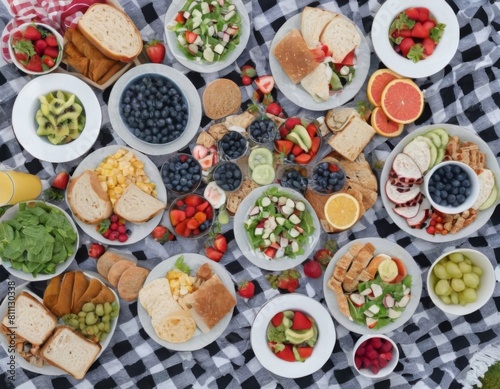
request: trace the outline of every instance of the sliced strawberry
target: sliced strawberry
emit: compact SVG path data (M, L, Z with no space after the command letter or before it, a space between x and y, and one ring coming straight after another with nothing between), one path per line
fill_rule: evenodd
M435 22L431 20L427 20L422 24L424 29L425 29L428 34L430 34L430 30L436 26L436 24Z
M193 195L188 195L184 200L185 204L189 206L196 207L204 202L203 198L195 194L191 194Z
M51 58L55 59L58 57L59 51L57 47L53 47L47 46L44 51L44 55L50 56Z
M287 126L281 126L279 130L279 133L282 138L285 138L290 132L290 130L285 127Z
M173 227L177 226L177 225L185 220L186 220L186 215L184 211L173 209L170 213L170 220Z
M255 80L256 85L259 91L263 93L265 95L270 94L274 87L275 83L274 79L273 77L269 75L265 75L260 77Z
M44 39L48 46L54 47L58 47L58 42L56 37L52 34L48 34Z
M222 258L224 254L218 251L214 248L210 246L205 248L205 253L208 258L216 262L219 262Z
M436 46L436 44L433 39L429 38L424 38L422 42L422 45L424 49L424 53L426 56L430 56L433 52Z
M34 41L41 39L41 34L38 30L34 25L31 25L27 27L23 35L25 39L28 39Z
M289 344L285 344L284 347L284 349L280 351L275 353L276 356L281 359L287 361L291 362L295 362L296 360L295 356L294 355L292 346Z
M189 229L193 230L197 229L200 225L200 224L196 219L192 218L190 219L188 219L187 226Z
M312 156L308 154L304 153L296 157L295 162L299 164L307 164L312 158Z
M328 45L324 44L322 44L321 47L322 51L324 52L326 57L332 56L332 51L330 51Z
M404 11L408 18L416 21L419 20L419 12L417 8L409 8Z
M279 312L272 318L271 322L273 325L273 326L277 327L281 324L283 320L284 314L283 312Z
M292 130L295 126L301 124L301 119L297 117L290 117L292 118L288 118L285 122L285 126L288 130Z
M310 137L312 138L316 137L317 133L317 128L313 123L309 123L306 128L307 131Z
M26 66L26 69L33 72L42 72L43 70L41 58L39 55L35 54L35 55L31 57L31 58Z
M303 152L302 148L298 145L294 145L291 152L295 157L297 157L303 153Z
M18 30L19 31L14 32L11 39L12 39L12 44L14 44L23 39L23 34L22 32Z
M430 16L430 10L424 7L419 7L415 9L418 11L418 20L423 23L429 20Z
M190 31L186 31L185 34L186 41L190 44L194 43L198 36L199 35L195 33Z
M269 258L274 259L276 254L277 249L270 247L269 247L264 251L264 255L268 257Z
M182 220L184 221L180 221L175 227L175 232L180 235L182 236L186 236L186 233L188 229L187 226L188 220ZM188 234L187 236L189 236L189 231Z
M224 254L227 250L228 245L225 236L221 234L218 234L214 240L214 244L213 245L215 249Z
M403 56L406 57L412 46L414 46L415 43L413 39L411 38L404 38L401 42L399 46L400 49Z
M14 54L16 59L20 62L23 62L28 60L28 55L26 53L16 52Z
M326 53L319 47L315 48L310 50L313 55L315 61L320 63L325 59L326 55Z
M352 66L354 65L355 55L355 50L353 50L347 54L342 61L341 64L347 66Z
M281 139L283 140L276 140L276 147L278 151L278 152L283 153L287 155L291 153L294 146L294 143L291 141Z
M197 206L196 205L196 210L199 212L205 212L207 208L210 204L208 201L205 201L203 202Z
M282 110L281 106L277 103L275 102L271 102L266 108L266 113L269 113L273 115L278 116L282 113Z
M313 137L312 139L312 143L310 151L311 154L314 155L318 152L320 145L320 138L318 137Z
M51 68L56 65L55 64L54 60L50 57L44 55L42 58L42 62L50 68Z
M42 39L38 39L40 40L35 41L34 46L35 51L38 55L42 56L44 52L44 51L48 46L46 42Z
M186 20L184 17L182 12L178 12L175 18L175 21L178 23L184 24Z
M207 214L203 212L197 212L194 216L195 219L201 224L207 220Z
M401 29L398 33L397 31L397 36L404 37L411 37L412 35L412 30L408 29Z
M310 320L303 313L299 311L295 311L291 328L296 331L303 330L307 330L311 328L312 324Z
M213 218L213 208L214 207L210 206L208 207L207 207L205 211L206 217L209 221L210 220Z
M413 28L412 29L412 37L415 38L425 38L429 37L429 31L426 31L423 26L421 22L416 22Z
M306 359L310 357L312 355L313 349L312 347L297 347L297 351L299 355L302 359Z
M185 209L186 218L187 217L189 218L194 216L196 212L196 211L195 207L189 206Z
M63 172L58 173L52 182L51 186L58 189L65 190L68 184L69 179L69 175L67 172L63 171Z

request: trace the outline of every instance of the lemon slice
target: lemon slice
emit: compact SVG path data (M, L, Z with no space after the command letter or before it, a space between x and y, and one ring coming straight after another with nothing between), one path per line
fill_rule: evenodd
M327 222L336 229L341 230L345 230L353 226L358 220L360 213L360 206L356 198L346 193L336 193L329 197L324 207L324 211Z

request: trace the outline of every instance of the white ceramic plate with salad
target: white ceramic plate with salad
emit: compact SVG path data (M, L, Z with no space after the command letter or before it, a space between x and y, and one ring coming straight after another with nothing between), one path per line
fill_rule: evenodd
M234 235L239 248L247 259L261 269L276 271L291 269L306 260L318 242L321 229L318 218L309 202L301 195L297 191L276 185L268 185L253 190L240 204L234 218ZM256 209L268 192L278 191L282 196L275 195L271 196L278 198L278 202L271 200L260 212ZM274 222L265 227L259 225L265 223L267 209L272 209L270 213L275 213L274 209L279 210L275 214ZM289 204L279 205L279 197L287 197L293 201ZM263 253L272 247L268 254L274 255L274 260ZM273 244L271 234L274 234L277 245ZM279 250L285 250L281 256ZM259 247L266 247L263 252ZM248 222L250 230L245 227ZM294 211L298 211L298 215L294 215ZM286 239L282 242L280 236ZM300 204L304 205L303 211ZM292 252L298 247L298 251ZM298 231L295 226L299 227Z
M53 209L59 211L68 222L63 230L66 237L67 244L71 245L73 252L64 260L56 265L53 274L47 274L39 273L35 276L30 272L14 269L10 261L2 259L2 265L10 274L18 278L28 281L41 281L50 279L60 274L68 268L74 259L79 246L79 236L77 228L72 218L64 210L57 206L40 201L29 201L34 203L44 204ZM23 232L25 227L33 226L37 228L40 226L47 226L52 223L57 224L57 216L51 216L46 223L39 222L38 217L31 215L28 217L24 217L20 222L23 226ZM21 204L16 204L7 210L4 215L0 218L0 222L15 220L19 212ZM47 238L44 234L49 232L47 230L38 232L31 236L31 240L43 246ZM39 251L32 260L25 258L24 262L28 268L33 265L39 264L39 261L43 254ZM3 241L9 234L14 232L12 229L10 233L2 225L0 226L0 237ZM34 251L38 245L32 246L28 244L24 247L19 247L19 249L30 250L26 252ZM75 236L74 240L65 234L64 230L72 231ZM52 252L51 258L54 258L54 250ZM50 260L44 263L50 265ZM55 234L50 234L53 238Z
M348 243L337 251L325 271L323 281L323 289L325 298L328 308L332 315L339 323L350 331L360 334L381 334L393 331L400 327L410 319L417 308L419 303L422 291L422 286L421 271L411 255L399 245L388 240L379 238L363 238ZM364 245L369 243L375 246L374 257L380 254L384 254L390 257L399 259L405 266L407 275L411 276L410 299L399 317L389 322L380 328L369 328L366 324L366 318L363 312L358 312L359 317L363 318L362 323L352 320L342 313L339 307L335 292L327 285L340 258L349 251L352 246L359 243ZM382 297L385 297L389 289L386 290L382 289ZM392 288L399 283L390 283L388 288ZM381 310L383 303L376 303ZM351 314L353 305L350 302ZM379 272L375 273L379 278ZM396 293L401 293L398 289Z
M133 68L120 77L113 87L109 99L108 107L110 122L114 130L127 144L137 150L149 155L163 155L175 152L182 149L192 140L198 130L201 121L202 111L200 98L196 89L189 79L185 75L170 67L160 64L144 64ZM147 143L134 136L126 126L123 120L120 112L121 96L125 89L135 80L145 75L162 76L167 78L174 83L184 96L187 102L189 113L188 120L184 132L175 140L169 143L159 144Z
M167 193L158 169L154 163L146 156L139 152L125 146L116 145L112 145L96 150L87 156L78 166L75 170L72 177L76 177L87 169L92 170L96 168L104 159L113 154L122 148L132 152L136 158L144 163L144 172L156 186L157 194L157 199L165 203L167 202ZM164 212L160 212L146 223L138 224L134 224L127 222L126 227L132 231L127 241L123 242L116 241L111 241L103 237L96 229L96 225L85 223L75 216L74 219L80 228L94 240L108 245L121 246L133 244L147 237L160 222ZM68 204L67 196L66 201Z
M355 96L359 91L363 85L366 79L370 65L370 49L364 34L353 22L361 38L361 42L355 52L356 62L355 68L356 70L355 76L351 83L343 88L341 92L333 94L327 101L321 102L316 102L309 93L298 84L293 84L282 68L274 55L270 54L269 59L271 72L278 87L288 99L298 106L307 109L315 111L323 111L343 105ZM301 14L297 14L292 17L283 24L276 34L271 44L270 53L272 53L277 43L289 32L293 29L301 29ZM342 14L340 17L346 18Z
M50 376L66 375L67 373L61 369L51 365L45 365L41 367L38 367L28 362L15 351L16 360L16 364L22 368L28 371L39 374ZM95 360L97 360L106 349L110 343L116 328L119 315L116 319L112 319L110 331L105 340L101 343L101 349ZM34 291L28 282L15 287L15 294L16 298L23 291L27 292L43 304L43 300ZM8 350L9 344L9 340L3 332L0 332L0 343L6 353L10 355ZM8 311L8 298L6 296L0 306L0 318L4 318ZM103 279L97 274L93 272L89 272L85 271L84 273L87 278L95 278L104 283ZM119 305L119 299L114 290L110 288L118 305ZM61 319L58 324L64 324Z
M299 378L313 373L320 369L330 358L334 348L336 340L336 330L332 319L325 307L315 300L301 294L291 293L293 294L280 295L272 299L265 303L257 314L252 325L250 341L255 354L260 363L268 370L272 373L283 377L292 378ZM318 331L317 339L314 345L311 356L307 358L304 362L296 361L291 362L281 359L275 355L268 345L267 330L271 321L276 314L283 311L299 311L310 317L315 321Z
M374 48L377 55L384 64L393 71L403 76L413 78L421 78L430 76L442 70L452 59L455 55L459 44L460 34L458 21L454 11L445 1L425 0L408 0L404 1L396 0L387 0L380 8L374 18L372 28L371 35ZM389 33L390 27L393 21L399 14L407 9L414 7L423 7L428 9L431 15L435 17L438 23L442 23L446 25L443 35L432 54L424 60L421 60L415 63L399 54L393 48L389 39Z
M384 188L390 172L394 159L412 139L425 134L436 129L443 129L447 132L449 136L458 136L460 141L465 142L469 141L477 144L481 152L486 154L486 167L492 171L495 178L495 185L499 188L500 178L500 168L497 159L487 143L476 134L464 128L455 125L440 123L436 124L425 126L413 131L399 142L393 150L385 162L381 175L381 187ZM389 200L385 191L381 189L381 197L385 208L391 218L397 226L410 235L430 242L441 243L462 239L473 234L487 223L492 216L496 206L498 205L500 198L497 198L493 205L486 209L479 211L476 220L456 233L444 235L438 234L432 235L427 232L425 227L421 229L410 227L405 219L394 212L395 204Z
M181 343L172 343L158 337L151 323L151 318L144 307L138 301L138 314L141 324L148 335L158 344L168 349L176 351L194 351L205 347L220 337L227 327L233 315L233 310L224 316L220 322L215 325L212 330L205 334L201 332L197 327L192 338L185 342ZM191 270L191 275L195 275L200 266L204 264L209 264L214 274L217 274L224 285L236 300L236 295L234 285L229 272L221 265L198 254L187 253L173 256L163 261L151 270L144 284L147 285L154 280L160 278L165 278L168 271L174 269L176 262L181 255L185 263Z
M244 4L241 0L218 0L218 4L223 3L221 8L225 9L233 5L235 9L217 17L221 30L225 27L230 34L226 34L229 40L228 46L232 45L229 37L233 35L234 31L227 29L235 18L234 16L224 20L229 14L229 12L236 12L233 15L239 15L240 19L236 24L239 28L239 43L229 51L223 48L222 60L217 60L218 55L215 49L219 43L226 45L224 38L216 37L213 43L214 55L215 59L212 63L202 59L194 59L188 58L185 52L189 44L186 40L186 36L184 31L175 32L168 26L175 26L179 11L193 2L192 0L173 0L165 16L165 34L168 50L168 54L173 56L176 60L189 69L201 73L211 73L219 71L232 64L239 57L246 47L250 36L250 20ZM182 12L183 18L186 20L184 13L190 20L199 19L199 24L204 25L204 14L210 14L202 9L192 12L193 8L188 11ZM204 33L197 34L200 43L206 41L208 36L208 28L197 27ZM206 45L198 46L197 47L199 57L206 47ZM178 39L178 35L181 35L182 47ZM203 0L206 4L210 5L211 1ZM198 21L194 23L198 26ZM195 14L199 11L199 15Z

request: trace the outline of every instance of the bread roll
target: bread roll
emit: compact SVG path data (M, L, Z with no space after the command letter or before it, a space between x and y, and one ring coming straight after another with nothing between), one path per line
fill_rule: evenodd
M206 116L212 119L220 119L234 113L240 108L242 101L241 92L237 84L228 79L218 79L207 85L202 95L203 106Z
M136 300L138 296L139 292L143 285L146 279L149 274L149 270L141 267L130 267L125 270L119 279L117 287L119 296L124 300L130 302Z
M121 260L117 262L110 268L108 275L108 280L111 285L116 288L118 285L119 280L122 274L130 267L135 267L136 265L133 261L127 260Z
M157 335L162 339L172 343L183 343L193 337L196 329L196 324L194 320L190 315L188 311L179 311L177 313L162 317L158 319L152 319L152 325Z

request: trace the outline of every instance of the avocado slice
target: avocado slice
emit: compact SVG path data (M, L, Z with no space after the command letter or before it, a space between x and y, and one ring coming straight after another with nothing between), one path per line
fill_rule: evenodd
M306 129L306 128L301 125L297 125L292 129L292 133L297 133L297 134L303 142L307 149L306 152L308 152L312 145L312 140L309 134Z
M297 347L293 346L292 348L294 356L297 362L298 361L303 362L306 360L302 358L301 357L298 351Z
M297 133L292 131L286 137L287 140L289 140L298 145L306 152L309 150L304 143L301 138Z
M314 331L312 326L310 329L301 331L295 331L290 328L285 331L285 336L288 342L297 345L305 342L314 336Z

